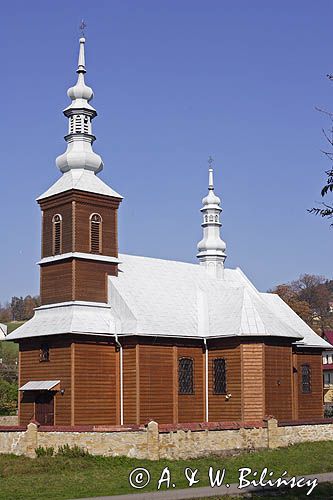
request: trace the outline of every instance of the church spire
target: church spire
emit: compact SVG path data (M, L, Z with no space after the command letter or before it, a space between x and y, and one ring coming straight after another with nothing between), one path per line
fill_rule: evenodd
M220 229L221 225L220 220L220 214L222 211L220 198L214 194L214 184L212 162L211 156L209 159L209 164L208 195L203 198L201 211L203 215L203 220L202 224L203 230L203 238L198 244L198 252L197 256L201 265L205 267L210 274L218 278L222 278L223 276L224 262L226 258L226 245L220 236Z
M56 162L57 166L63 173L74 169L83 169L92 171L96 173L100 172L104 166L101 157L93 151L92 147L95 137L92 133L92 120L97 114L96 110L91 106L90 102L93 97L93 92L91 88L86 85L84 76L86 72L85 61L85 38L81 37L79 41L80 45L79 49L78 66L77 70L78 76L76 84L68 90L67 94L72 102L64 111L64 115L69 119L68 133L65 137L67 144L67 148L64 154L57 157Z

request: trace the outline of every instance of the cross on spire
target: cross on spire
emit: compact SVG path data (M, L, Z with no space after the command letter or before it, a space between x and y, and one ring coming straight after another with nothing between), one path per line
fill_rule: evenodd
M87 25L83 19L82 19L80 24L79 29L81 33L81 36L84 37L85 37L85 33L84 31L87 26Z

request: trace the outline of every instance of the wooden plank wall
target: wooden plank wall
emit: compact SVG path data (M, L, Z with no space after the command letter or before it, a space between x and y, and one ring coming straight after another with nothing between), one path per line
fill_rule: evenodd
M139 355L139 374L140 386L139 390L140 398L140 419L141 423L145 423L154 420L160 423L169 423L173 422L173 388L177 381L173 379L173 346L157 345L153 346L145 345L138 345Z
M126 344L123 349L123 402L124 424L134 424L139 423L139 415L137 415L137 390L136 381L137 375L136 364L136 348L135 344Z
M297 376L294 380L297 385L294 392L297 397L298 420L306 419L321 418L323 415L323 386L322 363L322 356L320 350L313 350L312 352L308 351L309 352L296 351L296 363ZM311 393L307 394L302 393L301 376L301 364L309 364L311 369Z
M204 388L203 379L204 375L203 354L202 347L185 346L180 343L174 346L172 341L160 341L153 345L142 339L133 341L127 340L123 350L124 413L124 424L146 423L152 419L160 423L199 422L204 420ZM194 358L194 383L195 393L191 395L178 395L178 358L184 356Z
M271 415L280 420L292 420L292 350L291 346L275 345L265 345L265 415Z
M264 371L264 357L265 351L263 343L255 343L250 342L242 344L241 349L242 381L242 401L243 405L242 412L242 420L259 420L264 417L265 407L265 394Z
M59 205L45 210L43 213L42 232L42 257L53 256L53 244L52 240L53 236L53 226L52 219L55 214L60 214L62 217L62 253L72 252L73 243L72 236L72 204L70 201L64 202L59 201Z
M209 421L226 421L241 420L242 416L241 393L241 355L239 341L230 341L228 339L209 342L209 364L208 368L209 372L208 376L209 400ZM231 393L231 399L226 399L225 395L220 394L216 395L213 390L213 360L220 357L224 358L226 365L226 371L227 393Z
M102 218L102 254L110 256L118 256L117 221L117 209L108 207L97 202L85 203L76 202L75 207L75 216L74 220L75 228L75 247L73 251L90 253L90 215L97 212Z
M72 267L72 260L66 260L68 261L57 262L53 264L48 264L41 266L40 273L40 287L41 303L42 305L61 302L69 301L73 300L73 285L72 280L73 276Z
M21 359L19 387L29 381L48 380L61 380L61 389L65 389L64 395L57 393L55 397L55 425L70 425L71 421L71 349L69 340L61 339L52 339L42 338L39 340L29 340L20 342L20 361ZM20 425L27 425L34 417L34 406L35 394L27 393L19 393L20 405ZM41 344L47 342L49 345L49 362L40 362L39 359Z
M81 259L76 259L75 262L73 276L73 300L94 301L107 303L108 298L107 295L107 275L115 275L117 272L117 266L111 263L92 261Z
M178 359L181 357L189 357L193 358L194 364L194 395L186 395L178 394L178 423L195 422L201 422L205 420L204 403L204 388L203 379L204 381L203 347L185 347L177 347L177 355Z
M110 425L118 423L118 415L116 389L117 385L116 376L116 350L114 344L105 342L93 342L75 343L74 393L74 421L75 425Z
M116 275L117 271L117 265L110 263L93 261L82 259L67 259L69 260L41 265L41 305L74 300L80 300L102 302L107 303L107 279L108 275Z

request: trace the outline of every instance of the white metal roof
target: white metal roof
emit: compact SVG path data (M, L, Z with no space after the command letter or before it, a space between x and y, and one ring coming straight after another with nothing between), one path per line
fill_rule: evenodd
M57 386L59 383L60 385L60 380L49 380L47 381L30 381L25 384L21 387L18 389L21 391L25 391L32 390L36 391L37 390L50 390Z
M66 172L45 192L36 199L38 201L51 196L73 189L110 196L122 199L122 196L115 191L102 181L93 171L84 169L73 169Z
M0 324L0 339L4 339L6 337L7 333L7 326L1 323Z
M109 304L74 302L44 306L37 309L34 317L6 337L9 341L25 337L71 333L113 335L142 335L199 338L206 338L240 336L271 336L292 338L301 345L326 348L330 346L299 318L277 295L259 292L239 269L225 269L223 281L210 276L201 265L120 254L119 277L109 276Z
M25 338L63 334L107 334L114 333L115 329L111 314L110 307L106 304L83 302L67 302L69 303L55 304L40 307L36 309L33 318L22 325L6 337L7 340L15 340L19 338Z

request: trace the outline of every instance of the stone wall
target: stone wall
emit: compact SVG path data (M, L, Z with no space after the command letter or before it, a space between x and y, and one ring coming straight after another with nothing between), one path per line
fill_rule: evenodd
M15 416L0 416L0 426L17 426L18 424L18 417L17 415Z
M93 455L116 456L125 456L134 458L155 460L162 459L184 459L195 458L212 455L224 455L239 451L281 447L302 442L313 441L333 440L333 420L323 420L316 423L294 422L278 422L273 418L263 422L241 423L194 424L170 426L150 422L147 427L142 426L124 427L90 427L60 428L38 427L35 423L30 423L27 428L15 426L0 427L0 453L9 453L34 457L36 447L52 447L56 450L61 446L67 444L71 446L77 445L87 450Z

